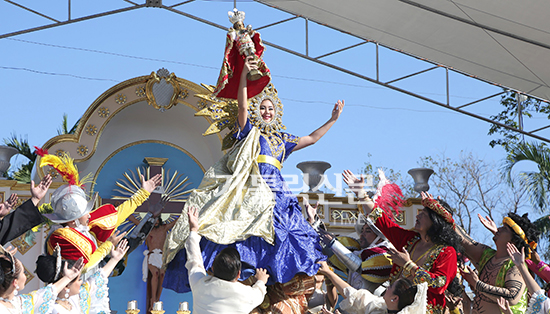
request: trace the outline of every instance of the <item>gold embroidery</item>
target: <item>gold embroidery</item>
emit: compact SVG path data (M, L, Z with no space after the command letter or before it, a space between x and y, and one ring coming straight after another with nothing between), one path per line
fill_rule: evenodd
M369 218L375 223L377 222L378 218L380 218L382 216L383 212L381 208L377 207L378 208L373 209L369 215Z
M90 257L92 253L93 248L91 242L91 240L86 237L79 232L71 228L60 228L55 231L54 234L58 234L69 242L82 253L82 254L88 261ZM48 243L48 247L50 251L51 243ZM51 247L52 252L54 247Z
M280 138L280 133L276 132L278 133L273 133L269 134L261 133L261 136L265 139L268 144L270 148L271 154L271 156L277 159L283 160L284 158L285 150L285 146L283 141L281 137ZM281 154L283 154L283 155L280 159Z
M439 304L427 304L427 314L443 314L444 312L443 306Z
M287 133L282 133L283 135L283 140L286 142L297 144L298 144L300 138L301 137L295 136L294 137Z
M446 276L438 276L434 278L432 278L428 272L421 267L419 267L416 271L413 280L413 284L417 285L421 283L426 282L428 283L428 287L433 288L437 288L442 287L445 285L446 281Z

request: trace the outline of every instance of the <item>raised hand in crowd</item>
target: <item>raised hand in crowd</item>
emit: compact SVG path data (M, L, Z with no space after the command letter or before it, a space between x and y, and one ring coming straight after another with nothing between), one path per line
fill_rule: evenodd
M162 180L162 176L159 174L158 174L146 181L145 180L143 176L144 175L140 175L142 188L149 192L150 193L158 186L159 186Z
M37 206L42 199L46 194L52 182L52 178L49 174L45 176L44 176L38 185L35 185L34 181L31 180L31 187L30 191L32 196L31 199L34 205Z
M358 178L349 170L344 170L343 175L343 179L344 181L353 192L358 196L359 196L360 192L363 191L365 182L363 173L360 176L360 178Z
M270 277L266 270L262 268L258 268L257 270L256 268L256 273L254 277L257 279L255 280L259 280L265 283L267 283L269 277Z
M512 310L511 310L509 302L502 297L500 297L497 301L497 303L499 307L502 314L513 314Z
M188 216L189 230L192 231L196 232L199 230L198 217L199 213L197 208L193 207L189 207L188 212Z
M115 230L115 232L106 240L112 243L114 247L116 247L122 239L126 236L127 232L123 232L122 234L120 230Z
M480 221L493 235L496 234L498 228L497 227L494 221L488 216L485 217L485 218L479 214L478 213L478 217Z
M8 214L15 206L17 202L18 198L18 197L16 193L12 193L8 199L5 202L1 203L0 204L0 218L2 218Z

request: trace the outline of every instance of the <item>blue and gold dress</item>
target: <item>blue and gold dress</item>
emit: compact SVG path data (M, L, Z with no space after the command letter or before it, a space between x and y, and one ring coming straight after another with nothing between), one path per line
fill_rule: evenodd
M284 132L262 133L248 121L245 127L235 135L238 141L236 148L206 172L200 186L191 196L186 206L200 200L202 204L199 215L199 232L203 237L200 243L204 263L207 270L211 267L216 254L229 245L236 248L240 252L242 262L241 279L243 280L254 274L256 268L265 268L270 276L268 284L289 282L296 274L306 274L310 276L316 274L319 266L317 262L326 259L318 243L318 235L305 220L297 198L289 189L280 171L282 162L286 159L297 145L300 138ZM185 250L179 242L184 241L187 235L180 235L188 230L187 215L182 215L165 243L165 261L167 268L163 286L178 292L190 291L185 264L187 259ZM231 177L222 183L216 181L225 170ZM267 194L261 194L262 184L267 188ZM258 183L257 173L263 182ZM230 181L239 176L238 180Z

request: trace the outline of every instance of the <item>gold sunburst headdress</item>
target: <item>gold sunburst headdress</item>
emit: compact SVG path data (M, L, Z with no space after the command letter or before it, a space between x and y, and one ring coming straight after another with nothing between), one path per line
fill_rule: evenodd
M206 101L206 105L198 112L194 114L197 116L207 116L214 121L202 136L218 133L227 128L231 131L224 137L222 145L222 151L233 146L235 139L232 135L238 131L237 127L238 105L237 100L222 98L218 98L213 95L214 87L202 84L211 93L207 94L196 94L195 96ZM269 84L261 93L252 98L248 99L248 110L250 123L259 129L262 133L269 134L279 132L286 129L282 122L283 110L283 106L278 96L277 91L273 85ZM270 100L273 104L275 112L274 117L268 122L264 121L260 113L260 105L265 100Z

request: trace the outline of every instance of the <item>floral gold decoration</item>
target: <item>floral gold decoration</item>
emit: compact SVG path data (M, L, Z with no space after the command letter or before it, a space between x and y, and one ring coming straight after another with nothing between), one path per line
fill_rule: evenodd
M56 150L54 154L55 154L55 156L59 157L63 157L65 155L65 151L61 149L57 149L59 150Z
M120 105L124 104L125 102L126 104L127 97L123 94L118 94L115 98L115 102Z
M102 107L98 109L98 113L99 117L104 118L108 117L110 113L109 109L105 107Z
M185 88L183 88L180 93L179 96L180 100L181 98L182 100L187 98L189 93L189 91Z
M58 174L58 173L54 168L50 168L47 173L50 174L50 175L52 178L53 179L57 178Z
M147 96L146 95L146 90L145 86L138 86L140 87L136 87L135 94L136 92L136 96L141 97Z
M88 135L92 136L96 135L98 130L97 127L97 126L90 124L86 127L85 131L87 135L88 133Z
M87 155L88 151L88 148L84 145L79 145L77 149L77 153L81 156L83 156Z
M31 244L30 244L25 241L25 239L26 233L11 241L11 243L12 245L17 248L18 252L22 254L23 255L29 251L36 243L34 240Z

